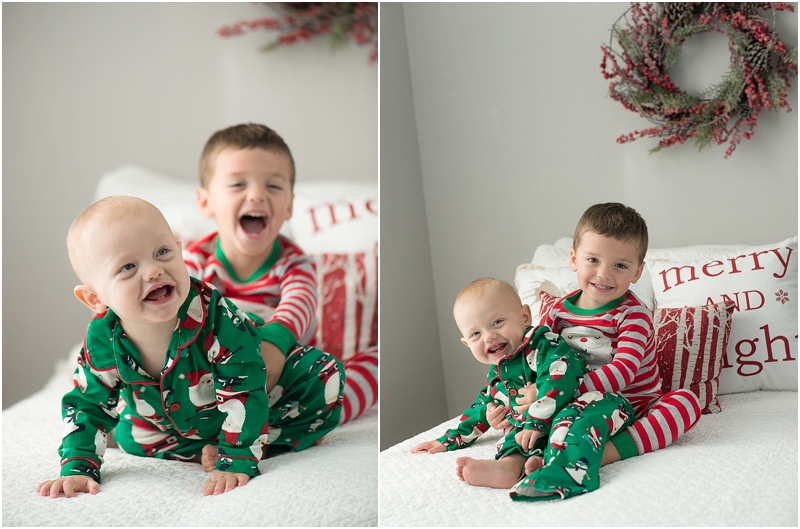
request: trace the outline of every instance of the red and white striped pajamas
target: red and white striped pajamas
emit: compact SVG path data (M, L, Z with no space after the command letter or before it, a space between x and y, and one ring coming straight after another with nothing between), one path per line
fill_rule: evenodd
M190 275L212 284L226 297L230 299L242 310L262 318L267 323L258 328L263 340L273 343L286 354L288 348L296 343L315 346L317 294L316 265L298 246L282 236L277 237L273 252L258 271L250 278L242 279L236 277L221 250L217 232L207 235L184 249L183 256ZM340 424L356 418L374 405L378 397L378 347L373 347L358 353L344 362L346 381Z
M611 361L597 368L585 376L579 392L598 391L609 393L619 392L631 402L636 415L636 422L614 438L614 443L623 458L632 456L633 446L639 455L668 446L697 423L701 412L698 397L689 390L681 389L662 395L661 382L654 342L652 312L634 296L630 291L623 297L595 310L580 309L573 303L582 291L578 290L557 301L540 322L563 336L565 329L579 326L591 328L601 332L611 343Z

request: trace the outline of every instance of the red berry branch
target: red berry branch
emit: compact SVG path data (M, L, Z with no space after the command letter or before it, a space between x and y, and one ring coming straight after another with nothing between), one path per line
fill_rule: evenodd
M635 3L617 20L611 31L611 43L601 47L603 55L600 67L605 80L610 80L609 89L611 98L650 121L654 126L617 137L617 143L627 143L643 137L659 138L659 142L652 152L692 139L700 150L713 142L719 145L728 143L725 158L729 157L742 140L752 138L759 113L763 110L791 109L787 101L788 80L797 74L797 48L788 45L780 39L774 26L777 11L795 11L788 3L735 3L669 2L659 4ZM727 35L731 57L730 69L720 82L698 94L690 94L682 90L670 79L668 71L679 59L681 47L690 36L709 31ZM771 11L772 24L760 15L758 11Z
M334 48L340 46L351 40L362 46L371 45L372 49L369 59L371 64L378 61L378 2L351 3L337 2L312 2L308 3L271 3L283 14L275 18L262 18L241 22L220 28L217 33L224 38L243 34L250 31L263 30L276 31L280 33L279 37L271 43L263 47L265 51L320 37L327 37Z

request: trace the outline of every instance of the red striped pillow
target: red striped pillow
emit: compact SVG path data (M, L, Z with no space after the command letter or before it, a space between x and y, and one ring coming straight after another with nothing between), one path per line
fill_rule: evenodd
M377 345L378 323L378 257L377 250L346 253L310 253L316 262L318 299L317 314L316 346L344 361L360 352Z
M721 409L717 396L719 380L731 327L731 316L734 310L733 303L721 302L697 307L669 308L657 309L654 314L656 349L662 381L662 391L666 393L679 388L688 389L698 396L703 414L718 413Z

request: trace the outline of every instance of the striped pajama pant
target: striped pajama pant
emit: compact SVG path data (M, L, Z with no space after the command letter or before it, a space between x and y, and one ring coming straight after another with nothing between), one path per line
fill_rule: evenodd
M686 389L679 389L665 394L653 402L639 418L626 430L636 445L639 455L657 450L670 445L679 437L691 429L699 420L701 412L698 396Z
M344 362L344 369L346 376L344 392L344 399L339 424L343 424L358 417L378 402L378 347L374 346L356 354Z

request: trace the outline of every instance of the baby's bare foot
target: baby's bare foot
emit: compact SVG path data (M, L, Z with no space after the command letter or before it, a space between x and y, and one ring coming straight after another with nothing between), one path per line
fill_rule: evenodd
M201 464L203 468L206 472L210 472L215 470L217 461L218 451L217 446L209 444L203 447L201 458Z
M520 479L521 462L518 458L508 457L498 460L478 460L468 457L458 457L456 461L458 478L470 484L476 486L482 486L494 488L507 489L515 485Z
M528 475L535 471L543 466L543 458L539 456L533 456L528 458L525 464L525 474Z

